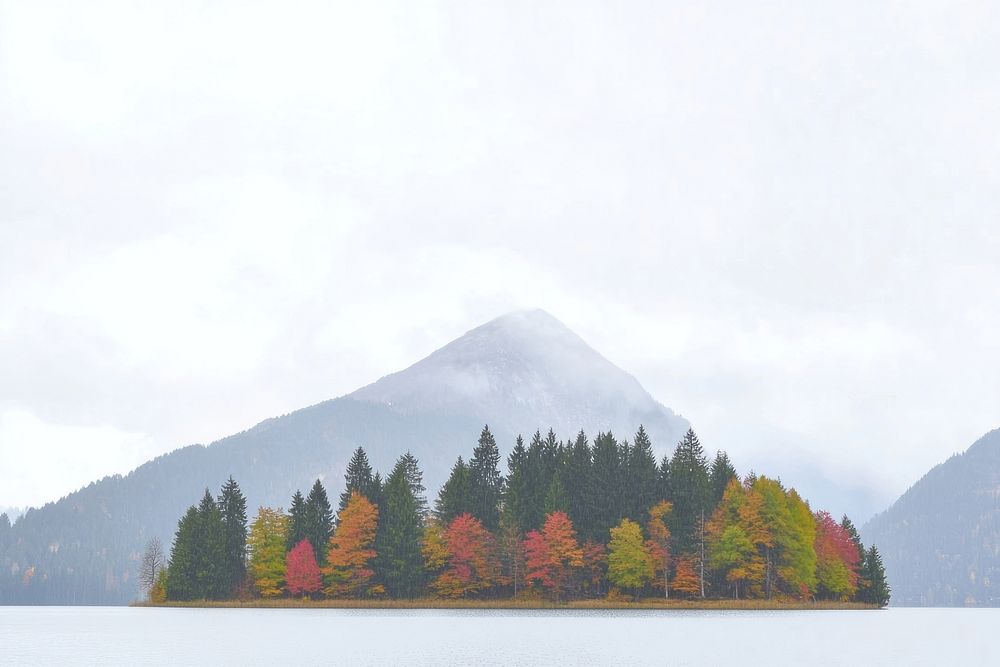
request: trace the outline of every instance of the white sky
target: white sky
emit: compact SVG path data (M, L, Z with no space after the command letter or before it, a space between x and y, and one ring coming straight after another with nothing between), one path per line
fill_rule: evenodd
M932 465L1000 424L1000 123L1000 12L996 3L957 2L719 3L658 2L386 3L64 2L0 1L0 505L42 504L108 473L126 471L157 453L233 433L266 418L350 391L409 363L487 319L517 307L545 307L694 424L708 449L727 448L743 470L760 457L801 457L890 501Z

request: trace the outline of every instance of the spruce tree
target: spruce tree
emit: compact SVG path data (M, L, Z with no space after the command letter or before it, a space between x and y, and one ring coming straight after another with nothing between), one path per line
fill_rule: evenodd
M634 521L641 523L646 520L650 508L663 498L658 497L658 470L651 442L643 426L639 426L632 445L628 450L628 457L626 463L626 477L627 481L626 492L627 499L625 515Z
M499 469L500 455L494 438L488 427L484 426L477 445L469 462L469 497L472 515L479 519L487 530L494 532L499 528L499 517L502 489L502 477Z
M586 538L601 543L607 543L610 529L618 524L623 516L622 500L624 493L624 479L620 448L612 433L599 433L594 442L592 458L593 459L590 495L590 523L578 531Z
M566 489L562 482L561 475L557 473L553 477L548 491L546 496L544 510L546 515L556 512L567 512L569 504Z
M529 508L527 469L527 451L522 437L518 435L513 449L507 459L508 473L504 490L503 510L510 522L520 530L530 521Z
M401 458L404 468L406 479L417 503L418 511L423 518L426 518L428 511L428 506L426 496L426 490L423 484L423 476L417 458L408 450Z
M316 561L322 564L325 560L329 539L333 529L333 512L325 489L318 478L310 491L305 502L304 518L305 536L312 543Z
M356 491L368 498L371 502L375 503L373 491L374 478L372 469L364 449L359 446L354 452L346 468L345 481L345 487L339 499L338 513L343 512L353 492Z
M673 493L670 484L670 454L665 454L660 463L657 473L658 496L660 500L666 500L672 503L673 499Z
M545 461L544 445L540 431L536 430L528 447L525 478L526 492L526 522L522 529L526 532L531 530L540 529L544 521L544 500L551 482Z
M585 434L581 429L567 455L565 466L566 473L563 480L568 502L568 514L581 535L588 535L585 527L589 524L589 491L591 487L591 476L592 472L591 449Z
M206 489L203 498L198 506L193 545L193 554L196 597L200 599L220 599L226 595L227 578L225 573L224 528L220 511L210 491Z
M709 513L711 508L707 507L710 491L708 466L704 451L695 433L690 428L675 450L670 466L670 486L672 493L673 511L670 518L670 527L674 540L675 553L694 553L701 543L698 528L702 516Z
M865 554L861 575L865 585L859 590L858 599L862 602L873 604L883 607L887 605L891 597L891 589L887 581L881 557L875 545L872 545Z
M469 492L469 471L461 456L460 456L454 464L448 479L439 491L435 513L442 526L447 526L455 517L470 511Z
M300 491L298 489L293 495L289 511L288 531L286 543L286 553L296 546L303 539L307 539L306 513L305 500Z
M230 476L222 488L218 504L223 524L223 594L227 597L233 597L246 576L247 511L247 502L236 481Z
M719 450L713 462L710 473L710 486L711 490L710 503L712 509L719 504L731 479L738 478L736 471L725 451Z
M400 458L385 483L383 505L380 509L378 529L376 539L376 575L392 598L413 598L423 591L423 558L422 551L423 523L415 496L407 478L406 463Z
M192 505L180 519L172 546L168 568L166 592L168 600L185 601L194 600L197 596L195 562L194 553L198 519L198 508Z

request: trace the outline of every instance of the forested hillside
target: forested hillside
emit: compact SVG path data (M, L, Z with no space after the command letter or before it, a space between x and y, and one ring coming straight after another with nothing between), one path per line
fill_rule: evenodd
M957 605L977 605L1000 606L1000 428L985 435L962 454L958 454L929 471L887 510L873 518L862 530L865 540L877 543L883 555L893 590L893 604L950 606Z

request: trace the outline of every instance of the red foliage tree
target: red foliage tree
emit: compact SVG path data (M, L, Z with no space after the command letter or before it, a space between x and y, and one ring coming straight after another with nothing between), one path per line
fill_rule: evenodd
M494 538L483 526L480 520L465 512L455 518L445 531L444 540L447 551L447 567L432 585L438 593L447 597L461 597L493 586L501 573Z
M571 521L565 512L557 511L548 515L541 531L530 531L524 542L526 555L527 581L538 582L553 593L557 602L565 589L572 573L583 564L583 555Z
M285 575L286 589L290 595L310 595L319 591L322 586L322 579L320 569L317 563L312 545L308 539L303 539L286 554L286 571Z
M816 534L814 543L817 559L817 576L820 586L828 595L845 599L856 592L858 580L858 568L860 557L857 547L847 530L832 518L828 512L822 511L815 514L816 526Z

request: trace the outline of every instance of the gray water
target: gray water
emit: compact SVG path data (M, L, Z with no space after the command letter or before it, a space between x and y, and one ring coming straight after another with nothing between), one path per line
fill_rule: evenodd
M0 664L9 665L407 665L467 664L486 665L852 665L1000 665L1000 609L893 609L877 611L507 611L275 609L192 609L100 607L0 607Z

